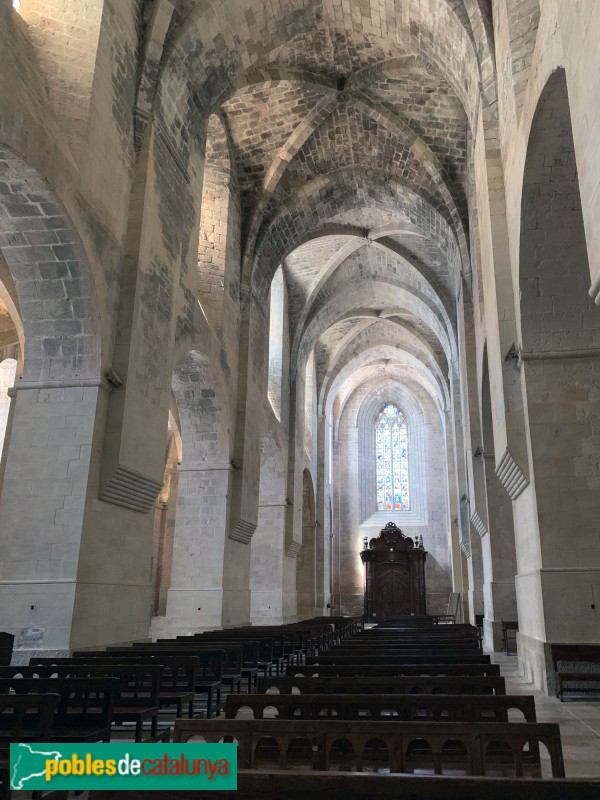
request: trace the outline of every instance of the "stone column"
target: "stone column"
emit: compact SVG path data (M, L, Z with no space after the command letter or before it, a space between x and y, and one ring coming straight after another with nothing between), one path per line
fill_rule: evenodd
M483 537L484 558L489 560L490 568L484 588L485 611L484 628L484 648L498 652L502 650L502 620L517 620L517 610L515 584L516 564L512 504L495 473L495 454L484 453L488 514L488 525Z
M302 546L296 558L296 589L298 613L299 619L306 619L316 616L317 612L316 603L316 569L317 565L316 558L316 539L317 527L314 522L309 522L302 525Z
M81 580L78 569L92 452L92 443L99 396L107 387L99 379L69 383L62 381L21 384L10 390L13 401L11 426L6 451L5 473L0 498L0 606L3 610L3 628L15 635L15 663L26 663L33 654L68 655L71 644L74 611ZM95 622L94 608L88 608L88 623L93 630Z
M483 557L480 537L471 525L469 517L469 505L465 495L465 499L461 501L461 517L463 521L462 534L461 546L467 558L468 580L468 604L469 620L471 624L475 625L475 616L484 613L484 599L483 586L484 582Z
M252 546L250 575L251 595L251 624L282 624L284 617L283 583L284 555L283 548L287 503L279 501L266 501L259 504L259 523L252 539Z
M202 629L220 628L222 624L224 595L223 587L225 543L227 524L227 498L229 490L231 467L227 465L189 465L184 462L178 469L178 498L171 572L171 583L167 596L166 617L155 617L152 623L151 634L153 638L165 635L170 637L195 632Z

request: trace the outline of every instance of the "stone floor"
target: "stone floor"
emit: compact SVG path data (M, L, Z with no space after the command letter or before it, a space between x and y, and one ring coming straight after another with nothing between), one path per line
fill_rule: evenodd
M560 725L566 776L570 778L600 778L600 701L586 700L576 700L561 702L554 697L550 697L537 690L520 675L516 656L506 656L502 654L494 654L491 659L500 665L501 671L505 678L507 694L530 694L535 696L538 722L554 722ZM546 770L544 776L550 777L550 772Z

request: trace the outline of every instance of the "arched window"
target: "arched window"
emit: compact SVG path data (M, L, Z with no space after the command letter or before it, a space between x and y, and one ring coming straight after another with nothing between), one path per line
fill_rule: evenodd
M304 445L307 453L312 459L313 429L314 391L315 383L315 358L313 349L307 361L305 376L305 411L304 434Z
M281 421L282 372L283 364L284 305L285 297L285 289L283 271L281 265L274 275L271 286L270 307L269 352L268 397L275 416Z
M375 428L377 511L401 511L410 509L407 428L405 417L394 404L388 403L377 418Z

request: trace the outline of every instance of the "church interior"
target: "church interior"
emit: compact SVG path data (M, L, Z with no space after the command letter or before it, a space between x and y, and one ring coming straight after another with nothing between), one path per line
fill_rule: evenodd
M0 631L0 713L18 678L38 696L74 679L134 681L127 669L162 673L156 713L129 717L115 699L113 729L155 742L234 737L240 752L239 800L327 791L336 797L543 798L598 798L600 775L600 192L600 0L0 0ZM314 697L343 691L357 696L347 743L321 753L321 744L351 706L324 710ZM313 703L268 721L259 687L296 695L298 681L326 681L301 690ZM429 749L408 741L410 726L457 725ZM187 668L199 671L189 699L167 708L165 675L181 690ZM391 697L417 693L431 704L398 720ZM246 744L270 723L282 729L267 745ZM387 698L382 715L363 698L374 691ZM7 790L0 725L0 793ZM487 698L489 710L478 710L471 694ZM294 751L293 734L314 746Z

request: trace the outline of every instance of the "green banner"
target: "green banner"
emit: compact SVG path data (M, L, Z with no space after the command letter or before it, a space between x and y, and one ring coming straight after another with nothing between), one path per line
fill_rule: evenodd
M40 744L20 743L10 745L10 786L12 790L32 791L37 790L175 790L237 790L237 745L196 743L178 744L141 744L124 742L118 743L69 744L44 743Z

